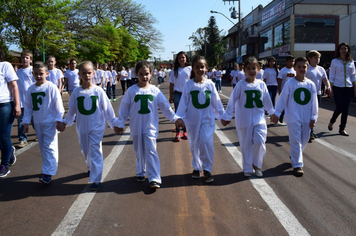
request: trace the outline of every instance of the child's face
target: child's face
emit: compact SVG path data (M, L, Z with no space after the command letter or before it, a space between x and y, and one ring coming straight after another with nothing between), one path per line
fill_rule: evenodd
M91 83L92 81L92 79L94 75L94 69L88 64L83 66L82 66L79 72L79 75L83 82L86 83Z
M286 61L286 64L287 68L292 68L294 66L295 60L296 59L290 59Z
M309 57L310 64L314 67L320 63L320 57L315 56L310 58Z
M179 63L181 67L184 66L185 66L186 60L187 60L185 54L183 54L183 53L179 55L178 60Z
M139 83L138 81L138 83L140 87L148 85L151 78L151 73L149 69L150 68L145 67L141 67L138 72L137 75Z
M238 65L234 65L234 69L236 72L239 68L239 66Z
M55 64L56 64L56 60L53 58L49 58L47 61L48 66L50 69L54 68Z
M308 65L307 62L299 61L301 62L297 62L294 66L294 68L296 72L297 76L305 76L306 73L308 69Z
M254 64L247 64L249 65L245 66L244 70L245 74L248 79L252 79L256 78L258 71L258 67Z
M269 61L269 67L272 67L270 68L274 67L274 66L276 62L274 60L270 60L272 61Z
M194 71L196 77L200 77L204 76L205 73L207 69L206 67L206 63L205 60L200 60L196 62L195 62L193 67L193 71Z
M25 67L30 66L30 64L32 61L31 57L28 55L22 55L21 57L21 61L24 65Z
M46 79L46 78L49 74L49 72L45 69L47 68L33 68L33 75L36 81L36 85L45 83Z

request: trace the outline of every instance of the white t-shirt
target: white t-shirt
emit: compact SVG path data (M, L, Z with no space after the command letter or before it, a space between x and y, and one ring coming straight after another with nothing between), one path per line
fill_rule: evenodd
M237 82L237 74L239 70L235 71L237 70L233 70L230 72L230 76L233 77L232 82L234 84L238 83Z
M245 80L246 79L246 75L245 75L244 71L240 70L238 70L237 75L237 82L242 81L240 80Z
M308 123L312 120L317 121L318 113L318 107L315 84L311 80L307 79L303 82L297 80L294 78L287 81L277 101L275 110L275 114L278 118L284 109L285 111L286 123L289 124L293 123L299 125L303 123ZM301 89L307 89L310 93L310 101L305 101L308 97L304 91L300 92L296 91ZM295 98L299 95L302 102L298 103Z
M121 72L120 70L120 77L121 75L120 80L124 81L128 80L127 79L128 74L126 70L122 70Z
M47 82L38 86L34 84L30 86L26 94L26 99L24 103L24 113L23 124L30 124L31 120L32 115L34 120L35 125L40 124L52 123L58 121L62 121L64 112L63 102L59 91L57 87L52 83L47 81Z
M249 83L244 80L237 83L235 87L230 96L225 115L227 120L231 120L233 116L233 112L235 108L235 122L236 128L251 128L257 125L262 124L266 124L265 109L269 114L273 114L274 112L273 106L265 83L261 80L256 79L253 83ZM252 102L249 107L247 104L252 101L248 101L250 99L245 91L251 91L258 92L262 96L258 99L261 103L257 105L255 96Z
M263 80L264 70L261 68L259 72L257 74L256 78L262 80Z
M59 83L58 82L59 79L63 78L63 74L62 74L61 70L60 70L56 68L52 69L54 70L48 70L49 74L47 78L46 79L54 84L58 87Z
M217 69L214 73L216 81L220 81L222 79L221 75L222 77L222 71L218 70Z
M131 77L133 78L137 78L136 74L135 69L133 66L131 69Z
M80 82L79 75L78 76L79 71L80 70L76 69L72 71L73 70L67 69L64 75L64 77L68 79L68 89L69 91L73 91L75 88L80 86Z
M94 82L96 78L96 84L100 84L102 80L103 75L102 74L103 71L99 69L97 70L96 70L94 78Z
M296 71L292 68L288 69L290 68L285 67L281 69L278 74L278 79L282 79L281 88L282 90L286 82L290 79L295 77L296 75Z
M24 106L24 102L26 98L26 94L28 90L29 87L36 82L32 73L34 67L30 66L26 68L22 68L18 69L17 73L16 73L19 80L17 81L19 94L20 102L20 107L23 108Z
M326 72L324 68L318 65L315 67L313 67L310 65L305 77L313 81L316 86L317 94L320 95L321 95L321 88L322 80L323 78L327 78L327 76Z
M122 99L118 112L118 117L115 123L115 126L120 127L125 127L125 123L129 116L130 119L130 135L143 135L151 137L158 137L158 129L159 117L158 108L160 109L164 116L172 122L176 122L177 118L169 103L163 93L157 87L153 85L149 85L148 88L141 88L136 84L128 89ZM147 96L147 101L143 96ZM143 104L148 105L145 108ZM143 99L136 99L141 97ZM143 110L146 112L139 112Z
M278 85L277 80L277 73L275 68L267 68L264 70L264 74L263 77L266 81L266 85L269 86L276 86Z
M69 126L73 124L75 117L76 119L76 130L78 134L86 134L92 131L101 131L105 130L105 120L113 129L113 123L115 120L115 114L112 106L106 94L103 89L98 86L94 86L88 89L84 89L81 87L77 87L73 92L68 103L68 112L63 122ZM94 103L94 99L96 99Z
M112 85L116 85L116 80L117 74L116 70L112 70L111 72L112 76Z
M171 71L169 81L170 83L174 84L173 90L179 92L183 92L184 86L186 82L190 80L191 70L191 68L192 67L188 66L183 68L179 67L178 70L178 77L176 78L174 74L174 70Z
M0 62L0 103L5 103L9 102L13 100L12 97L11 92L8 86L8 82L10 82L18 80L18 78L16 74L12 65L8 62Z
M127 76L128 74L127 80L131 80L131 71L129 71L131 70L127 71Z

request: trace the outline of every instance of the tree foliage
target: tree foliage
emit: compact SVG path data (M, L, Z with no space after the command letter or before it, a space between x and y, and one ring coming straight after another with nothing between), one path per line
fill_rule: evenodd
M14 44L25 49L31 50L35 56L41 54L42 50L43 38L45 41L45 45L56 45L56 51L60 51L64 54L69 54L74 53L74 45L71 39L71 35L67 33L63 33L64 29L64 25L63 22L67 20L65 15L69 10L68 4L71 2L68 0L60 0L56 1L52 0L9 0L2 3L1 25L3 26L3 36L6 42L9 43ZM64 44L59 42L67 42Z
M37 60L42 54L42 45L44 41L46 54L56 56L57 60L66 60L71 57L82 59L97 61L102 63L112 61L124 63L149 58L151 51L159 49L162 36L152 25L157 21L150 13L146 12L143 6L130 0L7 0L0 7L0 40L8 45L16 45L24 49L32 50Z
M221 35L222 31L218 27L214 16L210 16L207 27L202 28L198 28L192 35L189 39L193 41L193 46L197 51L198 55L204 55L209 65L214 66L218 64L221 55L225 52L226 44L227 44L226 40L223 40L223 36Z

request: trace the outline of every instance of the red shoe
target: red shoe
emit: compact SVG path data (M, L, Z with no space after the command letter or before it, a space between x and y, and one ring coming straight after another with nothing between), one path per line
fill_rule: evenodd
M176 142L180 142L181 138L181 134L180 133L176 133L176 136L174 141Z
M184 132L182 138L183 140L187 140L188 139L187 134L187 132Z

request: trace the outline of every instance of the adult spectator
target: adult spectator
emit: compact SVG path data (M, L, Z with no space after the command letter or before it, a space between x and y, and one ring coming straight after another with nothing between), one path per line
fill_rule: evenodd
M17 76L12 65L8 62L4 62L4 53L0 47L0 140L1 158L0 173L0 177L5 177L10 173L9 166L15 162L13 160L11 164L11 158L13 150L11 139L11 132L13 123L15 118L19 117L21 113L19 94L17 84L18 77Z
M341 120L339 128L339 134L345 136L350 136L345 130L347 121L348 111L351 101L354 95L356 98L356 82L355 65L350 53L350 46L345 43L341 43L337 49L337 57L332 60L329 73L329 78L332 89L330 92L331 96L334 96L336 107L329 124L327 128L331 131L333 129L333 125L340 114L341 114Z

